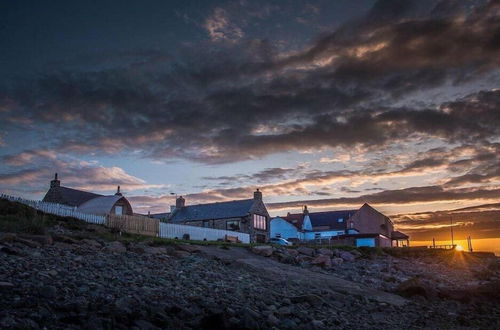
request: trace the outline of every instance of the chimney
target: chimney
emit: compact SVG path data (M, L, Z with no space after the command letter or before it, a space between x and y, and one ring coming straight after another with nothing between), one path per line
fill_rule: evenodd
M59 187L60 187L60 181L58 179L58 175L59 174L55 173L54 181L53 179L50 183L50 188Z
M185 199L181 196L176 199L176 209L179 209L185 206Z
M262 200L262 192L259 192L261 191L257 188L255 192L254 193L254 200Z
M308 215L309 213L308 208L307 210L307 205L304 205L303 212L304 215Z
M117 186L117 193L116 191L115 195L120 196L122 196L122 193L120 191L120 186Z

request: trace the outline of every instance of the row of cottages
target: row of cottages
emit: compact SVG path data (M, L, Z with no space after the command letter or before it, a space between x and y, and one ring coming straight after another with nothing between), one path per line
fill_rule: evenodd
M186 205L186 200L181 196L176 199L176 205L171 207L171 213L150 214L150 216L167 222L188 225L242 232L250 234L250 242L259 242L266 243L269 239L270 225L269 227L270 217L262 198L262 192L258 189L253 193L253 198L249 199L204 204Z
M326 211L328 212L309 212L306 205L303 212L299 214L288 214L283 217L277 217L271 220L270 236L274 238L284 238L292 241L331 240L337 240L339 244L346 245L377 247L387 247L403 245L409 246L409 236L398 231L394 231L394 226L390 218L379 212L369 205L365 203L360 209L356 210Z
M99 215L115 214L118 215L133 215L132 207L128 200L124 197L120 191L120 186L117 187L117 192L113 195L103 195L75 189L62 186L57 174L56 172L55 177L50 183L50 187L42 201L44 202L55 203L72 207L76 209L76 211L84 213Z

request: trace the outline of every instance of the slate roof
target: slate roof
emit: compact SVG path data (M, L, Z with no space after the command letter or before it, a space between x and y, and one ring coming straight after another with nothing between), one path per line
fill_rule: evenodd
M409 239L409 236L399 231L393 231L391 234L391 239L396 240L405 239Z
M44 203L45 202L57 203L72 206L78 206L94 198L101 196L101 195L89 192L74 189L61 186L56 187L51 187L43 199Z
M88 201L80 205L77 209L79 212L92 214L103 215L111 213L112 208L116 202L125 197L118 195L111 195L109 196L99 196Z
M174 211L173 216L171 219L172 222L178 222L198 220L202 220L223 219L237 217L242 217L248 215L254 203L254 199L249 199L243 200L205 204L192 205L186 206Z
M331 230L343 230L347 229L347 220L358 211L356 210L343 210L339 211L313 212L309 212L309 217L311 221L311 224L314 230L315 227L327 227ZM304 215L303 212L298 214L288 214L284 219L291 223L295 226L301 231L304 219ZM340 223L338 221L339 218L343 218L344 221Z
M349 218L357 212L357 210L343 210L339 211L335 211L319 212L309 213L309 217L311 221L312 228L319 227L328 226L332 230L345 230L347 227L347 222ZM338 222L339 218L343 218L343 222Z

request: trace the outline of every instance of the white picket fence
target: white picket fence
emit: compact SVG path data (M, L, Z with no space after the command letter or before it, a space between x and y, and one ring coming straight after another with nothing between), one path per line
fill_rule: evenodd
M159 222L159 232L158 236L162 238L173 238L182 239L187 233L191 240L200 240L215 241L220 239L225 240L226 236L238 237L239 242L246 243L250 243L250 238L249 234L239 232L217 229L194 226ZM106 225L106 216L97 215L84 213L76 211L76 207L53 203L25 199L4 194L0 194L0 197L8 200L21 203L47 213L62 216L73 217L90 223Z
M60 216L69 217L73 217L84 221L89 223L98 224L105 224L107 217L98 215L84 213L76 211L76 207L69 206L55 203L50 203L41 201L29 200L4 194L0 194L0 197L8 200L21 203L34 208L43 212Z
M238 240L243 243L250 243L250 238L249 234L239 232L217 229L193 226L160 222L160 226L159 237L166 238L173 238L182 239L185 234L187 234L191 240L199 240L216 241L220 239L224 240L226 236L238 237Z

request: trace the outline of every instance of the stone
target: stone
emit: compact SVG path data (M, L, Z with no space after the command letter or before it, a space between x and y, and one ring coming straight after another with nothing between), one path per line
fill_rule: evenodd
M343 259L338 257L335 257L331 259L332 265L338 266L342 265L343 261L344 261Z
M311 248L302 246L297 249L298 253L309 256L313 257L315 254L315 250Z
M185 251L191 253L195 253L200 251L200 249L198 246L189 244L181 244L176 246L177 249Z
M96 240L90 239L82 239L80 242L95 248L100 248L102 247L101 243L97 242Z
M400 295L406 297L410 297L418 295L427 298L429 297L429 291L426 285L425 285L416 277L414 277L399 284L395 291Z
M326 255L320 254L311 261L311 264L321 266L325 268L331 268L332 266L332 262L330 256Z
M10 282L0 282L0 290L8 290L13 288L14 286L15 285Z
M272 326L276 326L280 324L280 320L275 316L273 315L275 314L270 313L268 316L267 320L269 324L274 325Z
M15 233L2 233L0 237L0 243L12 243L16 240L17 236Z
M321 248L317 250L319 254L329 256L331 256L329 257L333 256L333 251L330 249L325 248Z
M298 255L299 253L296 249L292 249L288 248L289 249L285 249L286 253L287 253L292 256L294 256L294 257Z
M351 253L346 251L340 251L339 253L339 257L343 259L345 261L353 261L355 260L355 256Z
M38 248L42 246L41 244L35 241L34 241L27 239L19 237L16 237L15 241L30 247L33 248Z
M81 242L68 236L62 235L54 235L53 238L54 241L70 244L78 244Z
M145 320L138 320L134 321L134 326L141 330L153 330L160 329L151 323Z
M51 235L20 235L20 237L26 239L40 243L42 245L52 245L54 241Z
M284 319L281 323L281 327L285 329L296 329L297 327L297 323L291 319L287 318L288 319Z
M104 251L112 253L123 253L127 251L126 247L120 242L116 241L108 243L104 248Z
M57 290L54 286L48 285L44 286L39 288L39 294L43 297L49 299L53 299L55 298L57 294Z
M175 257L182 258L188 257L192 255L189 252L180 250L175 250L171 252L171 255Z
M302 295L294 296L290 298L293 303L302 303L306 302L313 306L318 306L323 304L324 303L323 299L319 296L314 294L305 294L307 295Z
M252 252L254 252L254 253L262 256L269 257L272 255L274 250L272 246L264 245L260 246L256 246L252 247Z
M316 329L319 329L324 328L324 323L322 321L318 320L312 320L311 323L312 327Z

